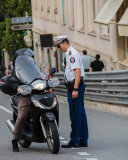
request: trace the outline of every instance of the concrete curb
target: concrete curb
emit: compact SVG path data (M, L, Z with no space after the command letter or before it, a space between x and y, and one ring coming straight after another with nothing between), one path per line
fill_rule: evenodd
M85 107L90 108L97 109L97 110L110 112L122 115L128 115L128 107L126 106L116 105L103 103L97 102L92 101L84 100L85 104ZM57 95L58 100L61 102L67 103L68 105L67 99L68 98L63 96Z

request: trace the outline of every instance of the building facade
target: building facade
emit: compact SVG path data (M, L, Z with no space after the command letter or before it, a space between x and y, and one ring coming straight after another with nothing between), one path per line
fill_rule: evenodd
M124 35L120 37L118 30L118 23L124 14L127 9L128 5L128 0L32 0L33 31L34 50L36 53L35 59L38 64L47 72L51 67L55 66L58 71L63 71L62 63L64 57L64 53L57 51L55 47L41 47L40 36L47 34L52 34L53 36L62 35L67 35L71 45L75 48L82 54L82 52L85 48L88 52L88 54L94 58L96 54L101 54L101 59L104 63L106 67L106 70L120 70L128 68L128 38ZM100 18L104 18L100 16L97 16L103 13L109 9L111 10L106 13L109 15L109 21L105 22L100 22ZM96 32L98 28L99 32ZM114 1L116 5L112 2ZM107 34L103 33L107 32Z

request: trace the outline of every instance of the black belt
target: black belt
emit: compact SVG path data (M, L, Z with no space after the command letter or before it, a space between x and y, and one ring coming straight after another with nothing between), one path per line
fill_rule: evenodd
M65 82L65 86L67 87L68 91L73 91L74 87L75 79L74 80L69 82ZM83 84L83 77L80 77L80 81L79 86Z

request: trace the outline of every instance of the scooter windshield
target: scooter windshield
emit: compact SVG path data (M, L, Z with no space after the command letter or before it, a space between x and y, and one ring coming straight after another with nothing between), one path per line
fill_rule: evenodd
M16 75L19 80L25 84L29 84L36 79L40 79L45 80L47 79L47 75L44 72L40 71L35 62L33 58L29 56L23 55L19 56L18 56L16 60L15 65Z

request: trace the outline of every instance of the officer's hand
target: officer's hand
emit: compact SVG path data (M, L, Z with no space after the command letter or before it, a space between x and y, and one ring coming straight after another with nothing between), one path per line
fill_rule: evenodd
M20 93L22 92L22 89L21 88L17 88L17 92Z
M78 91L73 91L72 94L72 98L74 99L78 97Z

